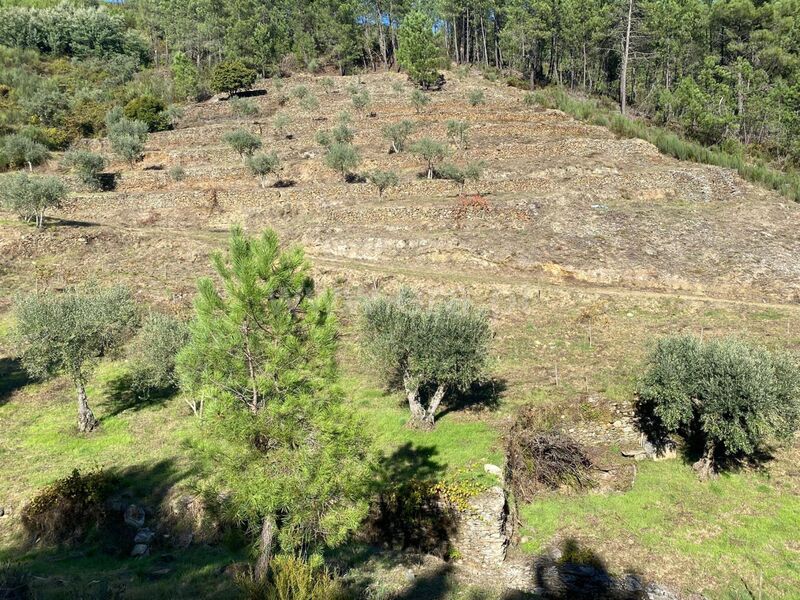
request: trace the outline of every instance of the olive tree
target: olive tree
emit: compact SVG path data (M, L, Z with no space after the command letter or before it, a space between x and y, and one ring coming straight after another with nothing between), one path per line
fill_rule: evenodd
M273 127L277 136L280 137L288 137L288 128L291 124L291 120L289 116L283 113L277 113L273 121Z
M16 168L27 166L30 172L34 167L45 162L50 156L49 152L45 146L37 142L22 134L13 134L5 137L0 140L0 152L4 157L4 161L10 166Z
M719 461L755 456L771 442L789 439L797 429L800 418L800 371L794 361L786 355L773 353L734 339L703 341L691 336L674 336L660 339L648 360L646 372L639 385L636 407L642 429L658 444L669 434L682 435L688 442L697 444L701 458L693 465L703 479L714 475Z
M371 103L371 98L368 90L364 89L358 93L353 95L351 99L353 106L358 113L363 114L369 107Z
M91 190L99 190L102 186L100 175L106 164L105 158L101 155L85 150L72 150L64 154L63 163L75 173L82 184Z
M346 181L350 172L357 167L360 162L360 158L357 151L351 144L336 142L330 146L325 156L325 162L327 166L339 172Z
M177 388L176 358L178 353L187 343L189 335L188 326L183 322L169 315L153 312L144 318L141 327L127 349L127 356L130 363L131 383L133 390L139 393L145 393L169 391Z
M484 90L476 89L469 92L468 97L469 104L474 107L485 103L485 95L483 91Z
M398 186L398 177L396 173L392 171L385 171L375 170L368 174L368 179L377 189L379 193L379 197L382 197L384 191L390 187Z
M421 157L426 162L427 168L427 178L432 179L434 175L434 165L444 159L448 154L448 148L443 144L429 138L422 138L413 144L410 148L411 152Z
M113 119L108 126L108 138L113 152L132 167L137 162L142 159L148 135L149 128L147 124L143 122L122 117L117 118L110 112L107 119Z
M244 129L238 129L227 133L222 137L223 141L229 145L233 150L237 152L242 160L251 155L260 148L262 144L260 139L255 135Z
M383 132L384 137L391 143L391 152L398 153L405 149L408 138L414 130L414 123L409 120L404 120L384 127Z
M337 325L331 292L316 293L308 262L300 248L282 249L273 230L252 238L234 228L227 253L214 254L215 279L200 279L188 344L178 355L178 371L185 394L206 399L198 445L208 467L207 479L211 488L227 495L224 509L238 522L249 524L258 539L258 555L254 576L262 582L268 574L273 553L318 552L343 542L366 515L368 483L373 459L361 426L339 391L336 361Z
M67 187L58 177L50 176L30 175L26 173L16 173L3 178L0 188L0 200L8 209L17 212L25 221L34 220L37 228L42 229L45 211L50 208L58 208L67 195Z
M466 148L468 140L468 135L469 125L466 121L452 120L447 120L446 125L447 135L453 145L460 149Z
M394 297L379 297L365 302L361 310L361 338L365 347L385 374L389 384L401 383L408 402L411 414L410 426L430 428L434 425L435 415L448 390L466 390L485 374L491 333L487 315L464 301L451 300L424 307L411 291L404 290ZM423 390L433 390L427 401L423 400Z
M247 159L247 165L252 174L258 177L262 187L266 187L267 177L276 173L281 169L280 161L276 153L274 152L268 154L264 153L255 154Z
M99 424L89 405L85 387L94 367L101 356L105 355L127 338L134 329L138 320L137 308L131 295L124 287L84 291L72 291L58 294L50 293L37 293L21 299L16 306L17 325L14 334L21 354L23 366L32 377L46 379L62 373L67 375L76 387L78 412L77 426L80 432L92 431Z

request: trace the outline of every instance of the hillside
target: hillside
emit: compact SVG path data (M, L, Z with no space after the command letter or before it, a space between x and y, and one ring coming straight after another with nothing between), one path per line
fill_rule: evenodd
M635 382L643 357L657 335L677 332L748 337L776 349L800 350L800 206L722 169L668 158L642 140L620 138L604 128L583 124L558 111L524 104L519 90L471 75L448 73L446 86L419 115L407 99L412 88L403 74L385 73L334 78L335 88L326 93L319 78L297 75L284 80L280 91L272 80L258 83L250 99L260 107L258 116L237 120L224 98L189 105L176 130L150 134L144 161L132 167L116 162L108 170L119 174L114 191L73 193L40 233L6 213L0 213L0 345L4 382L0 388L0 464L1 503L8 513L0 533L0 559L17 551L18 509L43 484L79 466L106 464L132 468L169 462L169 477L148 472L139 482L145 489L158 479L185 484L192 479L182 441L191 425L187 409L177 397L143 407L130 407L113 391L124 362L107 361L92 384L103 427L86 445L72 431L72 389L63 381L19 386L10 335L13 297L40 288L61 289L86 282L126 284L142 303L188 317L197 277L211 273L208 255L225 244L229 227L241 223L249 233L275 227L283 242L305 246L319 284L334 288L345 326L341 360L348 394L386 453L408 442L433 448L444 471L482 471L482 463L502 461L502 437L517 407L528 404L556 407L566 429L625 472L621 489L582 497L552 495L521 509L523 558L571 536L603 557L613 572L635 571L688 595L699 592L713 598L742 597L744 586L763 586L765 598L792 598L800 577L796 536L800 479L797 446L779 452L763 473L745 470L702 485L682 460L631 467L617 452L639 442L629 420ZM410 285L428 298L467 297L489 311L494 329L492 373L497 394L491 405L452 406L432 434L408 431L399 394L389 394L359 357L352 323L359 301L379 291L392 291ZM391 154L381 128L404 119L417 123L413 136L446 140L446 121L456 118L470 122L468 146L451 154L452 162L486 161L482 179L467 183L464 198L452 182L422 178L423 161L409 152ZM315 133L333 127L341 111L351 111L360 172L397 170L401 183L380 197L369 183L348 183L324 164ZM259 136L268 151L276 150L283 164L279 183L263 189L221 137L240 126ZM55 578L144 578L157 567L149 563L133 574L123 561L90 566L92 556L67 556L63 572L45 554L35 568L49 587ZM168 575L191 587L191 572L201 584L241 554L201 546ZM320 101L320 109L305 111L293 97L282 107L279 98L301 84L310 88ZM354 111L347 86L368 90L373 101L365 115ZM274 132L273 121L277 113L289 115L291 140ZM466 97L476 88L484 91L485 103L472 107ZM185 168L186 178L176 182L167 174L176 164ZM89 140L86 145L106 151L105 141Z

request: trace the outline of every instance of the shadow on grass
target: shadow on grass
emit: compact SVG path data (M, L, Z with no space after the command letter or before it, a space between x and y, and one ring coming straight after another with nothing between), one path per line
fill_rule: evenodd
M116 416L126 411L136 411L157 406L163 406L176 390L172 388L141 390L134 389L132 374L125 372L107 382L104 389L106 413L103 418Z
M22 366L20 359L9 357L2 357L0 360L0 406L6 403L15 392L24 387L33 381Z
M437 418L440 418L452 412L461 411L487 410L492 411L499 409L502 396L507 388L507 383L505 379L491 379L475 383L466 391L453 391L445 396L443 409L439 411Z

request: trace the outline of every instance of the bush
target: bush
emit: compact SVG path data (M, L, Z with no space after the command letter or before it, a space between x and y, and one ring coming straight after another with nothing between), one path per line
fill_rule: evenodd
M429 138L422 138L411 146L411 152L421 157L427 163L427 178L432 179L434 175L434 168L436 164L447 156L448 150L445 145Z
M310 91L308 87L304 85L299 85L292 89L291 94L295 99L301 100L306 97L310 95Z
M177 182L183 181L187 175L185 170L183 166L179 165L175 165L170 168L168 173L170 178L174 181Z
M280 161L276 153L273 152L269 154L263 153L253 155L247 159L247 166L252 173L259 178L262 187L266 187L266 181L268 176L277 173L280 168Z
M290 554L282 554L274 557L270 565L270 573L266 580L256 578L251 572L237 576L236 581L240 588L245 599L250 600L347 600L351 597L338 577L329 571L319 557L313 556L307 561Z
M116 112L112 110L107 117L108 125L108 137L113 152L132 166L137 162L142 159L148 135L149 127L146 123L124 117L118 117Z
M316 96L312 94L309 94L300 99L299 103L302 109L308 112L312 112L317 110L320 105L319 101Z
M523 104L528 107L536 106L536 95L530 92L527 92L523 95L522 100Z
M509 432L506 441L506 480L513 490L517 501L525 503L532 502L536 494L544 489L556 489L565 486L581 489L589 486L592 482L590 475L592 464L585 451L578 442L554 429L544 430L537 428L536 408L530 408L522 411Z
M178 380L175 371L175 361L177 354L186 344L189 338L188 325L170 316L159 313L152 313L145 318L139 331L132 341L128 353L131 364L131 388L138 393L161 392L170 391L177 388Z
M172 126L169 115L166 113L167 108L164 102L150 95L146 95L135 98L126 104L123 110L123 115L129 119L146 123L150 132L169 130Z
M414 127L414 123L408 120L403 120L401 122L386 126L383 130L384 137L385 137L391 142L391 151L395 153L403 151L405 148L407 140L413 131Z
M331 93L335 87L334 81L329 77L325 77L319 82L324 91L326 95Z
M470 105L474 107L485 103L485 96L483 90L476 89L471 91L468 95L468 101Z
M417 114L420 114L424 109L431 101L430 97L419 89L414 89L410 96L410 100L413 107L414 107Z
M59 178L52 176L29 175L25 173L18 173L4 177L3 184L0 188L0 200L9 210L17 212L24 220L35 220L37 228L42 228L44 215L47 209L59 207L67 194L67 188Z
M800 371L795 363L786 355L772 353L733 339L726 339L703 342L690 335L661 338L649 358L646 372L639 385L636 407L642 429L659 445L668 434L679 434L702 455L694 467L703 478L714 474L720 461L755 457L773 442L789 439L797 429L800 418Z
M482 377L485 370L491 334L487 315L466 302L452 301L438 303L430 307L424 307L410 290L404 290L394 297L380 297L366 302L361 309L361 336L365 347L383 370L389 383L402 383L411 413L410 425L427 428L433 427L436 410L448 390L466 390ZM421 394L427 391L433 392L424 407Z
M260 139L250 132L243 129L237 129L224 135L222 139L226 143L239 154L240 158L244 158L251 155L260 148L262 144Z
M250 89L256 81L257 75L256 71L247 67L240 59L234 59L221 62L216 67L211 77L210 83L211 89L215 92L222 93L233 94L239 91Z
M244 98L234 97L229 100L228 104L233 114L240 119L247 117L255 117L259 112L259 107L254 101Z
M100 175L106 164L105 158L101 155L84 150L71 150L64 155L63 161L64 165L73 170L76 174L81 183L91 190L98 190L102 188L102 183Z
M390 187L398 186L398 175L392 171L381 171L377 170L372 172L368 176L368 180L379 190L379 197L382 197L384 191Z
M280 137L286 137L288 128L291 123L291 120L289 116L282 113L280 113L275 116L273 123L273 126L276 134Z
M325 157L325 161L326 165L340 173L345 180L350 172L357 167L360 162L360 158L355 148L349 143L336 142L331 145Z
M2 138L2 142L0 145L0 152L3 156L3 161L8 167L19 168L26 166L31 170L35 166L42 164L49 158L49 153L46 147L42 144L36 142L24 135L20 134L13 134Z
M366 90L362 90L357 94L353 95L351 100L354 108L360 113L362 113L370 106L371 102L371 98L369 92Z
M103 471L93 471L83 474L76 468L70 475L56 481L39 492L21 511L21 522L25 530L33 539L50 544L71 544L81 541L92 527L98 526L105 516L104 503L114 488L114 479Z

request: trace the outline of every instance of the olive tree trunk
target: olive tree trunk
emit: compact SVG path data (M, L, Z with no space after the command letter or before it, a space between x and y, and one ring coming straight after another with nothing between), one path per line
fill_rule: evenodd
M79 432L83 433L92 431L97 426L98 422L93 413L89 405L83 381L79 381L76 385L77 389L78 423L78 428Z
M717 474L714 458L714 443L707 440L703 456L696 462L692 466L700 479L705 480L715 478Z

